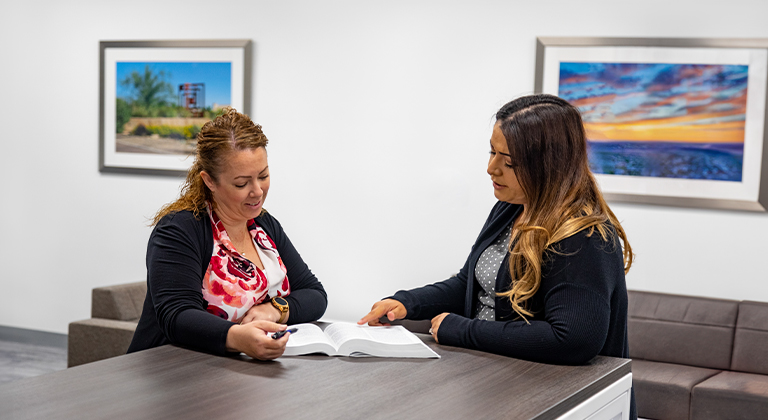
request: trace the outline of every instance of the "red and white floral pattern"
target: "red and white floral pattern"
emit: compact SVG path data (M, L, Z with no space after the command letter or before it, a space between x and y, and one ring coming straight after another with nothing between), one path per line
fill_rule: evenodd
M263 302L267 297L286 296L291 293L285 266L273 241L254 220L248 220L248 229L256 245L264 252L260 253L278 264L281 272L272 270L268 279L266 273L236 251L222 223L210 207L208 212L212 227L214 244L212 255L203 280L202 294L208 304L207 311L213 314L237 323L252 306ZM269 261L262 261L266 267Z

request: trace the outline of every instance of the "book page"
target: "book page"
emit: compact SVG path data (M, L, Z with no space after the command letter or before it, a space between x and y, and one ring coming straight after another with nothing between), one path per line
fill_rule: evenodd
M395 357L439 358L440 356L433 351L412 333L401 326L389 326L373 327L347 323L335 323L325 328L326 335L333 340L337 347L338 355L361 356Z
M373 341L384 343L391 344L421 344L422 342L420 339L401 326L383 326L379 327L370 327L365 330Z
M384 344L397 345L422 344L421 340L401 326L381 326L373 327L348 323L335 323L325 328L325 333L335 344L338 349L344 343L350 340L355 339L369 340Z
M324 328L314 324L300 324L289 326L298 330L290 335L283 356L296 356L317 353L321 353L331 356L366 356L387 357L440 358L438 354L433 351L417 337L402 326L378 327L360 326L356 324L343 322L328 325Z
M331 355L337 350L337 346L331 342L320 327L316 325L307 323L308 324L300 324L292 325L288 328L294 328L298 329L295 333L291 333L287 342L285 355L292 355L305 354L309 352L318 351Z
M349 323L342 323L333 323L325 328L325 333L334 344L334 346L338 349L343 343L352 339L356 339L371 340L370 336L363 330L370 327Z

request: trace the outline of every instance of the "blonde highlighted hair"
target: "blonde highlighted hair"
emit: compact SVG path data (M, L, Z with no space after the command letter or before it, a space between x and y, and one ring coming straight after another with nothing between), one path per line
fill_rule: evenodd
M204 170L217 184L219 176L223 170L231 153L244 150L251 150L267 146L268 140L264 134L261 126L254 123L248 116L238 112L234 108L226 107L221 115L206 123L198 134L195 157L192 165L187 174L178 199L162 207L153 218L152 225L156 225L166 214L181 211L192 211L197 218L205 210L208 202L213 203L213 198L210 190L205 184L200 174Z
M586 135L579 110L566 101L553 95L540 94L522 97L507 103L496 113L496 121L505 137L517 179L527 199L525 211L516 225L510 245L509 270L513 280L510 289L498 294L508 298L514 311L524 319L533 315L527 308L526 302L537 292L541 284L542 266L547 252L558 252L552 247L556 243L586 229L591 236L596 230L603 239L616 246L622 246L625 274L630 269L634 256L624 230L604 199L588 166Z

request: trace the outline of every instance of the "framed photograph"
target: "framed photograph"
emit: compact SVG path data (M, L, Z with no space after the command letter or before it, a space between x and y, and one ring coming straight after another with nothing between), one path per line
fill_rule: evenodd
M206 40L198 41L100 41L100 102L99 171L157 175L184 175L191 165L195 149L196 136L203 124L212 119L226 106L230 106L246 114L250 114L251 71L252 61L250 40Z
M581 111L587 134L590 165L607 200L695 207L764 211L768 208L768 156L767 133L768 39L579 38L537 38L535 92L554 94L567 100Z

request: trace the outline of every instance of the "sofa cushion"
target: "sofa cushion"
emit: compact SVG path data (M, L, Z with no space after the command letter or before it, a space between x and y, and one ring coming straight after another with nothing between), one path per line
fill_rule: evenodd
M695 385L719 373L717 370L640 360L632 360L633 387L635 394L638 416L643 418L660 419L675 419L688 420L691 396L691 392Z
M691 419L749 419L764 418L768 412L768 376L746 373L725 371L716 375L695 386L693 390L691 408Z
M740 304L734 340L734 346L731 370L763 374L768 374L768 303L745 301Z
M647 292L629 291L628 334L631 358L717 369L729 369L731 364L733 337L738 311L739 301L673 295Z
M125 354L130 344L137 326L136 322L92 318L85 320L69 323L68 334L68 367L71 367L100 360Z
M94 288L92 292L91 315L93 318L97 318L127 321L136 321L140 318L147 289L146 282L136 282L111 286Z

